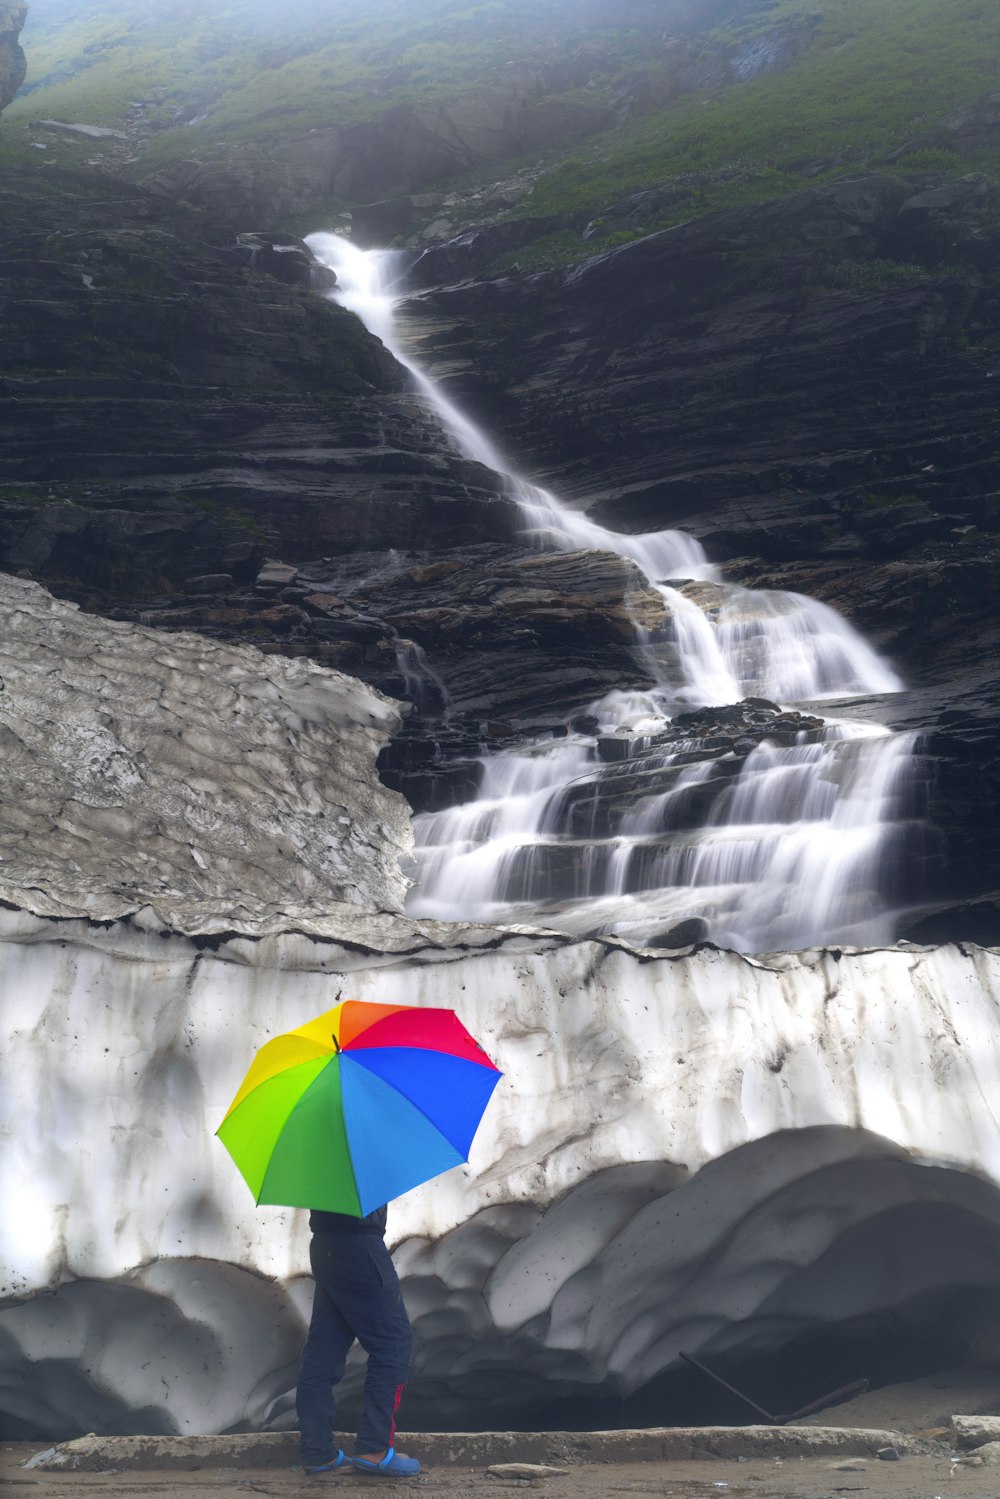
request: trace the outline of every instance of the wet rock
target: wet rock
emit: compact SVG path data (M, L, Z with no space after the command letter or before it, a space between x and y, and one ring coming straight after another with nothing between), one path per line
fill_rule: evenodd
M276 591L292 584L298 576L298 568L272 559L267 559L255 577L255 587L261 591Z
M188 578L185 583L185 592L189 594L216 593L228 592L233 586L233 577L226 573L202 575Z
M385 622L398 636L417 642L429 655L445 689L451 714L479 719L510 719L524 723L568 718L614 684L649 681L632 648L634 618L653 625L664 622L663 602L631 561L600 552L540 553L511 548L468 549L445 566L381 566L377 575L352 592L337 584L358 608Z
M242 232L236 236L237 247L246 254L251 270L271 275L289 284L310 287L314 290L331 290L336 284L336 275L330 268L319 263L305 243L296 237L280 233Z
M410 570L409 577L412 582L420 585L438 582L464 569L468 565L464 561L455 559L432 563L425 566L415 568Z
M665 948L680 948L695 945L706 940L708 935L707 924L700 918L691 918L677 924L649 945Z
M304 594L301 601L307 610L316 612L324 616L336 618L342 616L347 608L343 600L333 594L318 592Z
M407 271L407 283L415 288L433 287L476 277L486 270L491 262L540 238L567 226L567 219L557 216L520 218L475 230L424 251Z

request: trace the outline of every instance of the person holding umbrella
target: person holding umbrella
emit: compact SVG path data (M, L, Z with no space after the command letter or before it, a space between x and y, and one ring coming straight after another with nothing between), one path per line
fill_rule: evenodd
M388 1201L467 1159L471 1141L501 1074L451 1010L345 1001L314 1020L263 1045L217 1132L259 1203L309 1207L312 1235L310 1259L315 1282L313 1310L300 1368L297 1402L303 1468L322 1475L349 1463L362 1472L400 1476L419 1473L420 1463L394 1451L395 1415L408 1377L412 1335L396 1272L384 1241ZM369 1355L355 1455L348 1457L333 1444L334 1388L344 1374L347 1353L356 1339Z
M331 1445L334 1416L333 1389L344 1375L347 1353L356 1339L368 1355L361 1418L351 1464L360 1470L403 1476L420 1472L420 1461L394 1452L395 1419L408 1375L413 1335L395 1269L384 1241L388 1209L384 1206L361 1218L313 1209L310 1215L311 1240L310 1259L315 1282L312 1316L300 1366L296 1403L303 1468L313 1475L335 1470L345 1463L345 1454Z

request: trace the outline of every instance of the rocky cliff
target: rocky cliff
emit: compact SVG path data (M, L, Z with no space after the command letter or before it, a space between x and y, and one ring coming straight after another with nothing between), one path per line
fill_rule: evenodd
M23 82L26 71L26 58L18 39L28 13L28 7L24 0L3 0L0 4L0 112L9 104Z
M497 494L496 480L450 453L400 369L353 317L309 289L331 281L301 244L281 236L235 236L204 216L180 210L169 212L142 190L52 168L46 174L12 173L5 184L5 251L0 288L8 351L3 382L5 484L0 487L5 565L133 597L180 589L197 574L252 580L268 551L287 557L411 543L433 530L468 542L510 533L509 508Z
M460 240L438 265L456 284L422 292L409 306L409 345L460 401L489 419L521 467L617 530L648 530L675 525L699 537L730 579L756 586L797 589L831 603L859 625L920 691L883 704L884 719L924 731L936 768L934 819L949 832L951 855L934 880L936 901L951 891L970 904L968 933L988 938L998 930L993 903L1000 881L992 819L980 823L982 805L996 800L995 759L974 749L995 741L998 570L994 379L1000 306L987 268L1000 238L997 187L990 177L972 174L946 186L917 192L895 178L866 177L808 190L778 202L706 217L557 273L476 279L476 244Z
M536 556L517 537L521 521L504 479L458 452L400 367L351 315L323 298L321 268L287 235L234 234L206 215L178 208L164 225L160 199L119 183L110 206L91 179L54 171L10 177L4 309L12 358L2 381L5 485L0 488L0 557L9 571L26 571L91 609L313 659L355 673L385 691L423 699L385 773L421 807L469 793L470 758L533 727L558 733L608 686L649 685L648 671L630 645L632 618L661 619L662 605L621 558ZM993 940L1000 872L988 807L995 800L996 480L991 444L997 303L986 270L999 232L992 179L974 174L944 188L912 192L897 178L865 177L691 223L555 274L475 279L482 250L463 238L435 262L452 283L413 298L406 315L409 343L469 409L486 417L518 464L619 530L684 527L741 583L800 590L840 608L895 662L914 690L860 710L922 734L933 829L922 919L911 934ZM451 711L444 725L434 681L446 681Z

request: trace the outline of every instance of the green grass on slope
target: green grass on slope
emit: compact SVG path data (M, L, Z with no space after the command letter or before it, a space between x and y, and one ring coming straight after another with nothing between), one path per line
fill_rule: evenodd
M602 25L579 16L576 0L358 0L294 0L283 8L260 0L214 0L143 7L137 0L49 0L38 0L22 38L28 58L26 88L9 107L4 122L16 126L40 116L114 126L128 114L130 100L145 100L162 133L146 150L150 165L216 142L269 144L282 134L300 134L313 127L368 118L406 100L437 99L509 81L540 66L571 58L581 41L598 39L612 48L617 65L642 59L644 39L628 25L628 5L624 5L622 24Z
M586 98L607 98L643 66L662 69L658 38L631 24L633 0L375 0L286 0L172 0L37 0L23 38L30 63L26 88L4 114L0 160L26 154L26 121L43 116L113 126L128 116L132 100L145 100L145 117L161 128L143 153L143 169L218 143L264 147L317 126L373 116L404 100L448 97L556 65L570 68L561 98L583 93L572 63L583 40L594 48ZM811 31L811 45L785 72L681 98L668 108L549 156L550 164L517 214L566 214L575 226L510 256L524 269L569 261L701 213L779 195L836 174L882 164L891 149L937 126L944 114L1000 86L1000 7L995 0L763 0L746 5L706 0L703 15L742 14L741 20L702 34L690 44L707 60L728 58L741 43L764 37L785 21ZM953 174L981 164L934 147L904 161L905 167ZM98 146L47 137L48 159L78 160ZM634 217L608 211L632 194L673 185ZM583 242L578 226L604 216L600 234Z
M542 177L518 211L527 214L596 214L632 194L680 177L690 191L687 199L660 217L665 224L705 211L802 188L804 165L821 174L879 162L890 149L937 125L943 115L1000 85L1000 7L988 0L826 0L814 45L786 72L682 102L592 142ZM956 167L959 159L939 150L910 160L914 166ZM769 21L802 13L801 5L788 0L768 12Z

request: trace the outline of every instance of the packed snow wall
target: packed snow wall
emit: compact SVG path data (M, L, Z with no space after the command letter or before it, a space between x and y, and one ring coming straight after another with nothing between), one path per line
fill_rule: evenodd
M762 961L710 950L668 959L609 944L477 931L428 933L398 919L348 943L289 935L204 943L134 921L101 927L3 912L1 963L6 998L3 1174L5 1303L0 1313L4 1401L12 1429L55 1437L90 1429L197 1432L286 1421L309 1291L305 1213L255 1206L214 1132L256 1046L327 1007L338 990L365 1000L454 1006L505 1072L468 1164L409 1194L392 1206L390 1226L418 1340L410 1418L426 1408L429 1421L508 1420L561 1392L589 1398L630 1396L675 1366L680 1349L708 1358L777 1346L806 1329L882 1316L957 1287L1000 1295L999 955L978 950L822 952Z
M287 1425L310 1288L304 1212L255 1206L214 1132L256 1046L329 1006L339 991L361 999L452 1006L505 1072L468 1163L398 1200L389 1222L417 1340L407 1424L529 1423L570 1401L582 1415L656 1391L685 1351L709 1359L762 1358L817 1330L853 1329L867 1350L893 1319L981 1326L1000 1303L999 953L975 948L838 949L756 959L707 947L664 955L605 940L414 921L402 914L393 848L407 842L403 803L378 784L373 761L399 716L387 701L337 672L87 617L23 580L3 579L3 871L0 956L3 1021L0 1405L6 1435L62 1437L86 1431L190 1432ZM142 663L122 692L126 662Z

